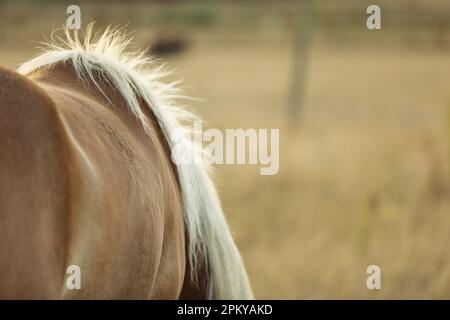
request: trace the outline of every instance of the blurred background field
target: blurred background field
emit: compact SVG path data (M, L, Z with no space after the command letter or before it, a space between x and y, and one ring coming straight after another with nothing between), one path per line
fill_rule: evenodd
M188 94L203 100L190 102L191 109L202 116L211 128L280 128L280 172L273 176L259 176L259 166L217 166L217 182L226 212L245 260L257 298L279 299L348 298L450 298L450 184L449 180L450 98L450 4L449 0L315 1L311 5L308 41L303 41L305 65L302 71L305 81L298 118L288 108L294 61L294 46L300 9L305 8L305 1L80 1L1 1L0 6L0 64L14 68L37 53L33 41L41 41L54 28L64 24L68 4L78 4L82 11L83 25L92 20L98 21L98 28L111 24L128 24L129 31L135 31L136 47L155 46L163 60L176 70L173 78L184 78L183 84ZM366 27L366 7L373 3L381 6L382 30L369 31ZM366 289L366 267L373 263L382 268L382 290Z

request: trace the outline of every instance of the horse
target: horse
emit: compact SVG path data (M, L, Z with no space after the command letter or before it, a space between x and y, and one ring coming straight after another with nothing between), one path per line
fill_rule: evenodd
M175 161L171 150L175 133L183 132L182 140L188 149L193 147L187 124L194 117L179 102L184 95L176 83L164 82L167 71L144 51L134 52L130 50L131 38L123 28L109 26L103 31L95 31L92 23L82 32L65 29L62 35L52 35L39 55L21 65L16 71L0 67L0 299L254 299L245 267L223 212L210 169L205 162L181 163ZM67 286L69 266L78 266L80 271L80 288Z

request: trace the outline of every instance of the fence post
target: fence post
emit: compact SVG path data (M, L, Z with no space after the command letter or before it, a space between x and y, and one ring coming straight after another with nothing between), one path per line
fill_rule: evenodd
M292 126L298 126L303 105L306 84L307 68L309 60L309 50L312 32L313 14L313 0L299 0L294 19L294 41L293 46L290 88L288 104L288 119Z

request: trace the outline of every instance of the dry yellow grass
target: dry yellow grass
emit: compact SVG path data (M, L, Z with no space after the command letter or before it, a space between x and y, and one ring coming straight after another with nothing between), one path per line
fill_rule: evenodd
M448 126L447 109L450 102L450 60L445 53L366 48L338 49L316 46L312 49L307 98L298 130L289 129L283 119L288 75L287 48L200 48L190 56L174 62L186 75L186 82L208 101L198 104L198 108L212 127L281 128L281 166L279 175L271 177L259 176L256 167L220 166L218 183L240 247L246 260L257 297L262 298L450 298L450 258L447 247L450 242ZM380 264L383 274L382 291L371 291L366 288L366 267L371 264Z
M184 77L188 93L206 101L193 103L193 109L202 115L209 127L230 128L280 128L281 161L279 175L261 177L256 166L219 166L217 182L228 217L245 260L257 298L450 298L450 254L448 248L450 241L449 157L450 119L450 61L447 51L420 50L397 46L360 45L356 46L338 46L325 43L314 44L311 50L304 110L297 130L288 127L285 114L290 66L290 48L285 37L276 42L219 42L203 35L186 54L170 59L170 66L178 68L178 76ZM0 63L13 66L32 55L31 46L24 42L0 44ZM366 269L371 263L382 267L382 290L369 291L366 287ZM144 44L143 30L138 31L140 46ZM41 40L29 35L21 39Z

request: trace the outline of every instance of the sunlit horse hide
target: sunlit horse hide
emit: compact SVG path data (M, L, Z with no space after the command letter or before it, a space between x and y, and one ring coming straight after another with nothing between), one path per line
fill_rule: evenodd
M104 33L95 34L91 24L82 36L66 31L63 38L53 38L42 54L22 65L17 72L0 68L0 298L87 299L175 299L179 298L248 299L253 297L245 269L228 227L215 189L204 164L175 164L171 156L171 135L192 117L177 104L181 93L174 84L165 84L161 78L166 72L143 53L129 53L127 49L130 41L121 29L108 28ZM78 265L81 271L81 289L70 290L66 285L67 266ZM190 145L189 132L185 130L185 143Z

